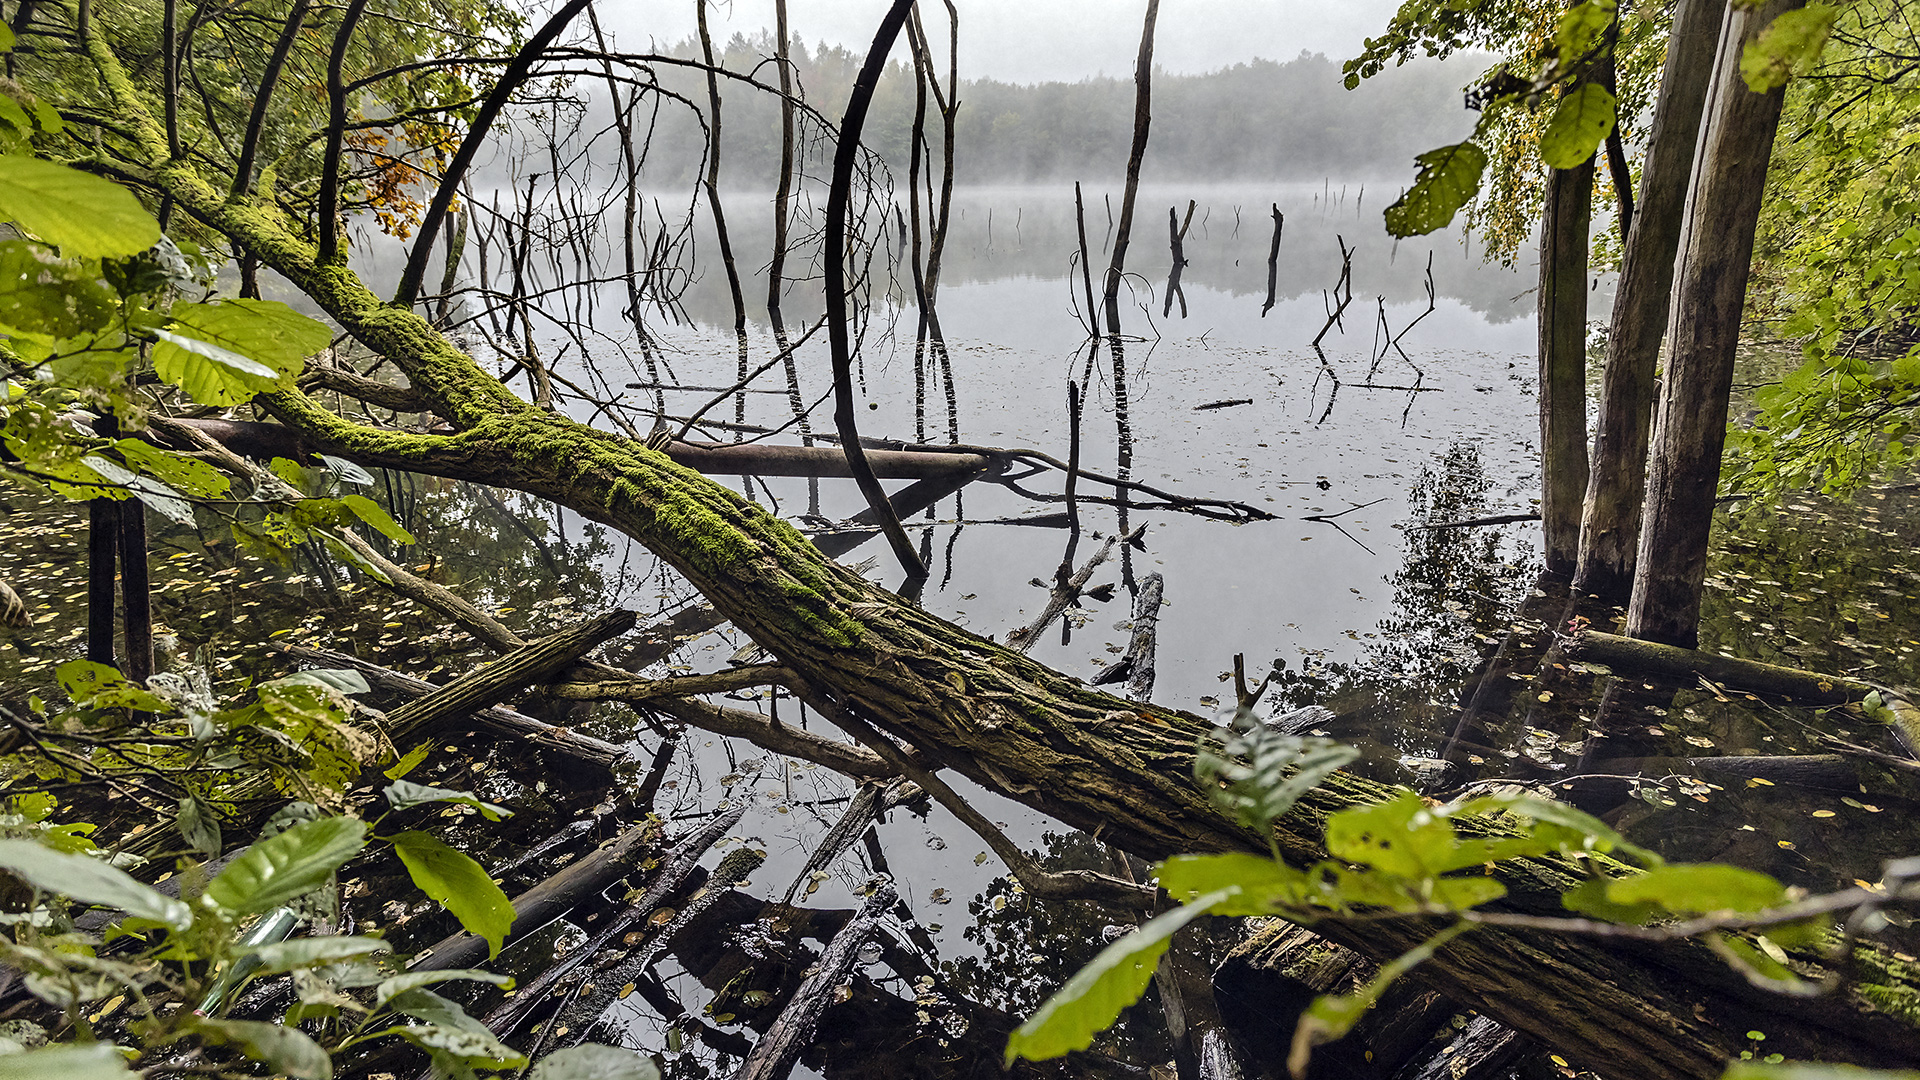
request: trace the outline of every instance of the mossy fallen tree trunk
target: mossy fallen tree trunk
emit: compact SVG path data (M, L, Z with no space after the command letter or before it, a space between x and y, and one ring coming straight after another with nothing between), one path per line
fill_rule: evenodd
M917 747L925 758L1147 859L1183 852L1264 851L1264 842L1212 808L1190 778L1196 742L1211 726L1200 717L1106 696L1013 650L945 622L828 559L786 523L643 444L587 427L519 400L412 311L383 303L343 265L322 263L269 200L230 200L186 164L168 159L160 129L104 45L88 43L119 114L149 165L139 179L282 274L370 350L393 361L456 434L430 435L357 426L327 411L296 390L271 395L265 403L281 420L327 451L368 464L512 487L559 503L634 537L687 577L723 614L797 674L802 693L829 710L843 708ZM1756 1029L1768 1033L1768 1048L1796 1057L1886 1065L1920 1058L1920 977L1869 948L1857 957L1856 980L1840 993L1814 1001L1776 997L1748 985L1702 946L1606 944L1530 931L1484 929L1461 937L1419 970L1419 977L1449 996L1542 1040L1578 1065L1614 1079L1716 1077ZM1281 849L1293 861L1316 861L1327 814L1388 795L1380 784L1341 773L1310 795L1278 826ZM1579 871L1569 865L1530 861L1503 869L1511 909L1552 914ZM1327 921L1318 932L1373 958L1396 957L1433 929L1416 921Z

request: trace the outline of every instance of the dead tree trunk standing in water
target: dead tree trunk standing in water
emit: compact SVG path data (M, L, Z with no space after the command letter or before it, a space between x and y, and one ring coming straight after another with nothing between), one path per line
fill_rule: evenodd
M1576 566L1582 502L1588 479L1585 360L1589 234L1595 167L1591 157L1572 169L1550 169L1545 192L1539 261L1538 320L1540 454L1542 463L1542 517L1546 571L1562 579L1570 578ZM1589 80L1583 79L1568 89L1569 94Z
M1268 283L1266 299L1260 311L1263 319L1276 303L1277 281L1277 260L1280 248L1285 217L1274 202L1271 206L1274 229L1267 265L1268 271Z
M1639 540L1659 351L1667 330L1672 284L1699 130L1727 0L1682 0L1677 6L1643 171L1643 187L1628 238L1611 321L1591 471L1583 509L1575 589L1613 603L1624 603L1630 595Z
M1175 208L1169 207L1169 228L1171 265L1166 293L1163 317L1169 317L1176 296L1179 302L1183 319L1187 317L1188 312L1186 300L1181 285L1182 272L1188 263L1184 254L1184 243L1197 204L1191 199L1183 222L1178 218Z
M1748 88L1740 74L1741 51L1781 13L1801 7L1805 0L1775 0L1761 7L1732 11L1723 34L1705 121L1707 127L1687 215L1685 255L1676 292L1678 306L1647 483L1646 515L1627 623L1627 635L1690 648L1697 644L1701 593L1728 418L1729 396L1755 237L1770 156L1783 105L1784 87L1760 94Z
M718 189L722 152L722 103L714 53L707 17L707 0L696 0L697 31L706 68L709 114L709 142L707 166L704 184L716 232L717 245L727 280L734 314L734 329L738 353L738 378L743 382L749 375L746 309L740 278ZM736 396L735 423L744 423L746 395L742 392Z
M1120 328L1118 295L1125 271L1125 264L1139 183L1140 170L1147 146L1151 123L1151 82L1155 32L1159 0L1148 0L1135 71L1136 95L1134 124L1118 227L1112 243L1111 258L1105 280L1104 302L1108 333L1117 344Z
M827 206L823 261L827 317L835 386L837 430L853 476L907 575L907 591L914 591L927 575L926 567L911 544L865 456L858 434L852 380L852 356L846 286L846 241L848 205L864 121L888 55L915 0L895 0L880 24L868 55L854 83L838 137Z

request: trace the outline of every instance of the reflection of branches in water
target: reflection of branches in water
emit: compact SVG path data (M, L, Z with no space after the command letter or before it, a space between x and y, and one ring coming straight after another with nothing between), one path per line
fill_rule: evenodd
M1318 514L1306 516L1302 520L1329 524L1368 553L1378 555L1374 550L1347 531L1336 519L1350 513L1377 504L1389 497L1383 497L1366 503L1352 505L1348 509L1331 514Z
M1429 302L1428 307L1410 322L1397 335L1392 333L1387 321L1383 297L1379 298L1379 313L1376 332L1375 350L1368 376L1370 383L1390 348L1397 352L1414 372L1419 380L1424 380L1424 373L1399 344L1405 334L1437 310L1436 291L1432 272L1433 254L1430 250L1427 263L1424 286ZM1379 331L1387 331L1385 346L1380 344Z
M1317 426L1324 423L1330 416L1342 383L1336 371L1329 362L1323 350L1316 343L1314 347L1320 366L1310 390L1309 405L1309 416L1312 416L1311 405L1317 398L1317 389L1323 377L1331 381L1331 390L1324 410L1314 422Z

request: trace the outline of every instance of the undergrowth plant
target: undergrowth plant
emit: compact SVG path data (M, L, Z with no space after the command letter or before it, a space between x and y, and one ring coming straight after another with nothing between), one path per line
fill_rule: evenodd
M1437 804L1404 787L1385 800L1336 812L1326 819L1322 843L1329 857L1301 869L1282 859L1274 826L1307 793L1359 755L1357 750L1326 739L1281 734L1262 726L1244 704L1229 723L1199 747L1194 778L1219 808L1273 845L1269 856L1245 852L1175 856L1155 866L1153 875L1175 905L1111 944L1039 1008L1009 1039L1005 1059L1045 1060L1085 1048L1143 994L1175 933L1201 916L1277 916L1308 927L1325 918L1441 920L1443 925L1422 943L1381 966L1376 976L1356 993L1321 995L1298 1017L1287 1066L1295 1077L1304 1076L1313 1048L1346 1035L1393 982L1478 925L1505 925L1656 940L1701 939L1752 983L1783 993L1807 996L1824 990L1788 968L1786 949L1820 942L1846 897L1807 899L1768 875L1732 865L1671 863L1571 805L1512 790ZM1484 908L1508 892L1492 871L1501 863L1552 856L1587 876L1562 894L1565 918L1510 914ZM1881 899L1919 899L1920 858L1889 863ZM1753 1069L1777 1062L1759 1061L1727 1074L1754 1080L1767 1076L1818 1080L1825 1072L1765 1073Z

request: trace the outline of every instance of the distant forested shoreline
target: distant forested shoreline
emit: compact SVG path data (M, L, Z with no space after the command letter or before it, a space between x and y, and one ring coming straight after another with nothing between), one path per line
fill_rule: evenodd
M1153 141L1142 172L1146 180L1342 179L1411 178L1413 155L1471 130L1473 115L1464 109L1462 87L1477 71L1471 62L1415 63L1370 80L1353 92L1343 88L1338 60L1304 52L1287 62L1258 59L1196 76L1156 73L1153 89ZM958 183L974 184L1091 180L1119 172L1127 159L1135 91L1130 77L1098 77L1079 81L1021 85L985 79L961 81L956 129ZM779 104L773 95L724 90L722 186L772 187L779 168ZM915 102L912 68L896 61L882 78L866 127L866 141L901 178L905 177ZM812 106L837 123L861 57L840 45L793 43L794 78ZM654 131L647 172L657 181L684 182L702 170L704 135L691 113L662 110ZM756 79L770 85L777 81L771 37L735 35L716 58L731 70L757 70ZM662 71L662 82L702 102L705 88L695 73ZM698 42L686 41L663 50L675 56L698 57ZM816 141L807 158L815 170L831 153ZM935 102L928 99L928 128L937 143L939 124Z

